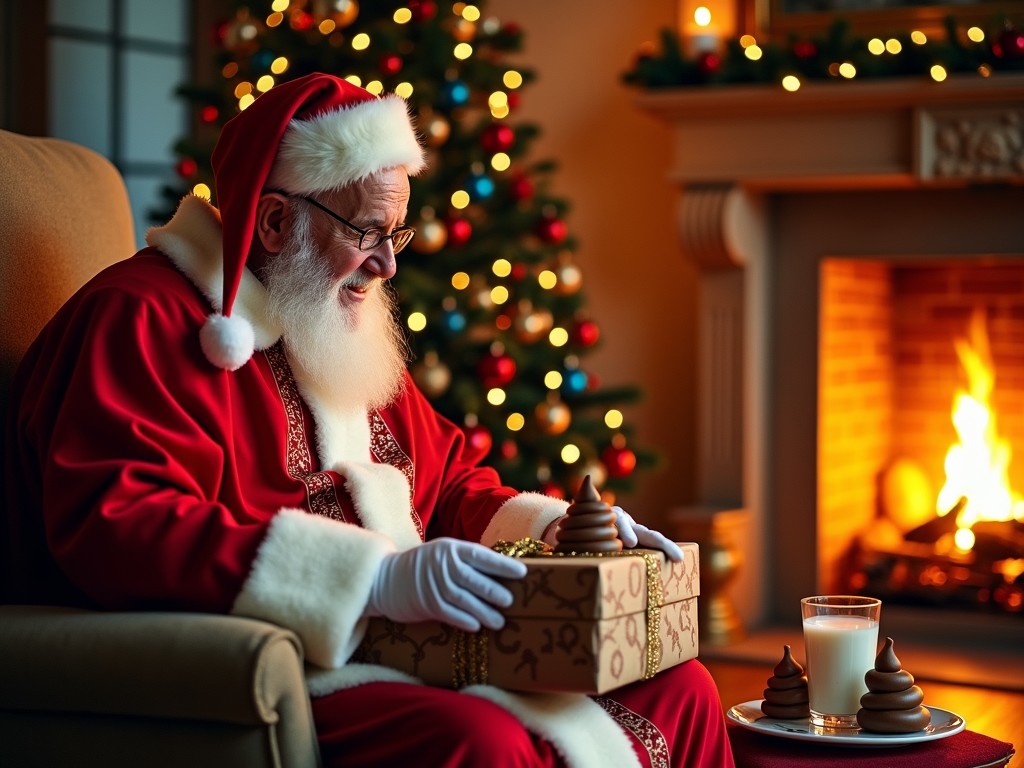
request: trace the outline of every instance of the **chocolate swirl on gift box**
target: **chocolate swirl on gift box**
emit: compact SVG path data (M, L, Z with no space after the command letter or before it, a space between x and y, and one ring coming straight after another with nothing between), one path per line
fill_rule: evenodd
M623 547L616 525L616 514L608 504L602 500L593 483L590 475L586 475L574 500L566 511L566 515L559 523L555 536L557 543L555 547L556 553L563 554L597 553L604 554L621 551Z

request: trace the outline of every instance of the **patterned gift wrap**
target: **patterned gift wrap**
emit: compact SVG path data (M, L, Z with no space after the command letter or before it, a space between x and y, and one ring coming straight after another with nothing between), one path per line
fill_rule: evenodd
M523 557L529 571L523 579L504 582L514 593L514 603L504 611L507 623L501 630L466 633L437 622L402 624L380 618L372 619L354 660L392 667L411 674L430 684L457 688L481 682L509 690L569 692L601 694L637 680L649 678L661 670L698 656L697 603L699 592L699 555L697 543L681 543L685 560L674 564L656 550L629 550L613 555L544 555Z

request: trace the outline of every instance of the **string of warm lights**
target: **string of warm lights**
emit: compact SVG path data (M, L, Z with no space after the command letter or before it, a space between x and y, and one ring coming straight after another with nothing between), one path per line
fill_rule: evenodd
M976 25L961 27L952 16L945 21L945 36L929 36L917 29L886 36L854 37L848 21L838 18L821 37L792 37L784 43L759 40L750 33L726 42L723 50L698 36L688 53L677 31L666 29L662 31L660 52L650 43L641 46L630 70L623 75L624 82L647 88L774 82L790 93L798 90L805 81L848 81L856 79L923 76L942 83L953 73L972 73L986 78L1000 71L1024 71L1024 34L1006 18L996 19L988 30ZM698 27L706 26L708 18L694 16Z

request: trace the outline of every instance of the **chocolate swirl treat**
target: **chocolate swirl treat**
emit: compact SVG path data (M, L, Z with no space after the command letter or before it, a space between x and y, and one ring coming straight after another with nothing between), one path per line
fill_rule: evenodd
M783 659L775 666L773 676L767 680L768 687L763 691L764 699L761 704L761 710L768 717L783 719L796 719L810 717L809 704L808 682L802 666L793 659L790 646L785 644Z
M594 486L591 478L588 474L584 479L574 501L568 508L555 533L556 542L555 553L607 553L620 551L622 547L615 522L616 514L607 503L603 501Z
M914 676L903 669L893 650L892 637L887 637L884 646L877 656L874 668L865 674L865 682L869 690L861 698L861 708L857 714L858 723L864 730L882 733L910 733L924 729L930 724L930 711L922 705L924 697L922 689L914 684Z

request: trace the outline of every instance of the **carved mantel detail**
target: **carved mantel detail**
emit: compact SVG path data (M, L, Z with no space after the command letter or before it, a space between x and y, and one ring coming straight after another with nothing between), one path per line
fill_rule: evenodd
M922 176L986 181L1024 179L1024 108L1009 106L987 109L922 110L921 123Z

